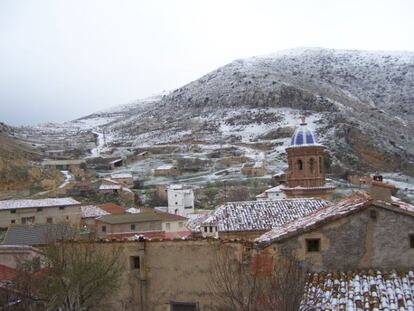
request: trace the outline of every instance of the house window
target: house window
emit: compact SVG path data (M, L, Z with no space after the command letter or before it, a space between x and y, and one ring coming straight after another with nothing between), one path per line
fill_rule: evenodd
M320 239L306 239L306 244L307 252L319 252L320 250Z
M53 218L49 217L46 219L46 221L48 224L52 224L53 222Z
M166 230L170 230L170 226L171 228L170 224L171 223L166 223Z
M106 232L106 227L104 224L101 228L102 232Z
M60 206L59 208L60 210L64 210L65 208L65 206Z
M197 305L196 303L192 303L176 302L171 302L170 306L171 306L170 310L173 311L196 311L198 310Z
M13 219L12 221L11 219L11 224L15 224L16 221Z
M136 270L140 269L140 257L138 256L132 256L131 255L130 260L131 269Z
M183 222L179 222L179 228L183 228Z
M40 206L38 209L37 207L37 212L41 212L43 210Z
M374 220L378 219L377 218L377 211L373 209L371 210L370 211L370 218Z
M135 231L136 229L135 224L131 224L130 229L131 227L131 231Z
M16 209L11 209L10 212L11 213L15 214L16 213Z
M414 248L414 234L410 234L409 236L410 244L410 248Z
M211 225L209 228L210 233L214 232L213 231L213 227Z
M204 232L207 233L208 232L208 228L206 227L204 227Z
M22 217L21 219L21 223L24 224L33 224L35 221L35 217Z

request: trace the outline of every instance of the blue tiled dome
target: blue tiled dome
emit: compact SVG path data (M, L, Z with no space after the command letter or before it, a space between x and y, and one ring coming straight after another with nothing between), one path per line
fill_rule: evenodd
M312 131L311 131L307 128L307 124L303 119L302 122L299 128L297 128L295 132L291 138L291 146L299 146L314 145L318 145L316 138Z

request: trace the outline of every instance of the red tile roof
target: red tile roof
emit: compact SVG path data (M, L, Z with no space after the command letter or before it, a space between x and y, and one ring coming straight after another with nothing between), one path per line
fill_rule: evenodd
M125 213L125 209L122 207L116 204L112 203L107 203L99 205L98 206L99 208L111 214L121 214Z
M9 281L13 280L16 276L16 269L0 264L0 281Z
M181 220L186 221L187 219L188 218L179 215L168 213L158 211L154 211L159 217L162 221L177 221Z

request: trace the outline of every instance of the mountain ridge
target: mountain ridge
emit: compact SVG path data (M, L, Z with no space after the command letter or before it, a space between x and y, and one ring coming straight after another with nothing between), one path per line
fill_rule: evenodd
M300 48L277 53L278 57L260 56L236 60L213 71L179 88L152 100L141 100L121 108L92 114L67 123L69 128L77 128L79 133L88 131L105 132L110 146L136 147L144 145L179 144L185 141L200 141L206 144L221 144L225 143L240 144L265 143L269 148L269 156L283 162L284 147L288 144L287 137L264 140L260 139L278 128L296 127L300 115L304 113L313 119L312 125L323 143L328 147L341 172L346 170L369 171L377 170L400 171L410 175L414 175L414 104L414 52L381 52L308 48ZM44 133L51 131L43 128Z

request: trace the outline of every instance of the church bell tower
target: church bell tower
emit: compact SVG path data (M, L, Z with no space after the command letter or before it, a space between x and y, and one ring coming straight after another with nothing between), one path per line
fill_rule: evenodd
M288 197L318 197L327 198L331 192L335 189L335 185L327 185L325 180L324 153L325 146L318 143L313 132L308 129L305 117L302 116L300 125L296 130L291 138L290 146L286 148L288 160L287 185L282 189Z

